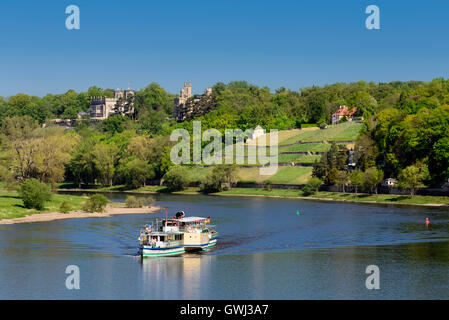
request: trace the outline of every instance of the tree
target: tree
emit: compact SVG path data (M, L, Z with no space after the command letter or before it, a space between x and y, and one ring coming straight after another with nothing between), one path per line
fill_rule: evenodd
M118 148L113 144L106 144L100 143L94 146L93 155L94 156L93 160L95 165L98 170L101 182L105 186L107 185L112 186L115 169L115 166L114 166L118 152Z
M368 92L364 91L359 91L354 94L354 95L350 97L349 101L348 101L351 106L357 108L356 116L361 116L365 113L373 114L376 110L378 105L376 99L373 98Z
M188 174L189 172L187 168L183 166L178 165L174 165L176 166L171 167L168 171L163 177L165 184L169 190L174 191L182 190L188 185L189 181Z
M335 185L337 181L337 178L339 171L337 168L333 168L330 170L329 171L327 175L326 174L325 183L328 185Z
M238 167L234 165L217 165L211 170L201 179L202 189L204 192L209 193L221 191L223 187L227 188L227 189L231 188L233 183L235 183L238 179L237 173Z
M94 138L88 137L90 138L83 139L75 150L69 165L69 169L75 181L80 188L82 183L87 186L96 180L98 176L98 170L95 164L95 156L93 152L98 141Z
M49 128L39 129L40 136L35 140L36 142L34 146L35 150L33 160L36 177L42 182L55 183L64 181L66 167L69 163L71 158L73 149L79 144L80 137L72 132L64 132L64 129L60 127L51 127Z
M356 194L358 193L358 189L359 187L364 185L365 181L364 180L364 175L361 171L357 170L350 173L349 178L351 184L354 188Z
M20 197L21 197L25 207L30 209L33 208L39 210L43 210L45 206L45 203L51 199L52 194L49 186L43 183L38 180L33 178L34 179L28 179L23 182L20 186L19 193Z
M339 171L337 174L337 179L338 185L342 187L342 192L345 193L345 187L349 182L349 176L347 172L345 171Z
M103 127L105 132L116 133L120 133L124 131L126 129L130 127L130 121L131 121L128 117L120 115L114 115L110 117L109 117L102 122Z
M433 145L433 149L429 158L429 170L431 173L434 184L440 185L444 182L446 182L449 177L449 137L441 139Z
M79 138L75 133L65 133L63 128L59 127L38 128L33 120L28 117L5 118L2 128L2 141L7 161L5 163L7 167L17 178L20 181L31 178L36 178L43 182L47 182L54 183L63 181L66 167L70 160L72 149L78 144Z
M410 196L413 197L415 193L416 189L420 188L424 186L423 181L429 175L428 170L426 165L420 167L416 165L411 165L402 170L401 174L399 176L399 187L410 190Z
M376 159L379 155L379 151L374 140L367 134L361 136L358 140L355 145L355 159L357 166L363 170L368 169L376 164Z
M122 180L128 187L137 188L145 185L147 180L155 178L155 172L153 166L147 162L143 160L133 157L123 159L118 169L118 178Z
M383 172L374 167L371 167L366 170L364 175L365 185L370 191L371 195L374 191L377 195L377 186L382 182L383 178Z

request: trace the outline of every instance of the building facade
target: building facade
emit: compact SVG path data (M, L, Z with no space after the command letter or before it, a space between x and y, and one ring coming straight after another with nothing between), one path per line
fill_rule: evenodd
M134 115L134 105L132 99L135 93L134 90L128 89L123 91L118 89L114 93L114 98L100 97L91 97L91 104L89 108L88 114L91 119L96 120L104 120L111 116L116 114L127 115Z
M332 115L332 123L333 125L338 124L340 120L344 117L346 117L348 121L352 121L352 118L355 113L356 113L357 109L357 108L350 109L346 106L340 106L338 110Z
M180 96L174 99L174 106L173 117L176 121L181 122L196 116L199 116L209 111L211 106L212 88L207 88L203 95L192 95L192 86L191 82L185 82L184 87L180 92Z

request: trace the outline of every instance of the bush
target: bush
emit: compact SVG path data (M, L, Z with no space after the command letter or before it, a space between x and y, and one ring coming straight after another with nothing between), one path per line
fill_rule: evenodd
M201 190L205 193L210 193L219 192L221 189L221 180L219 176L217 176L216 172L211 171L207 174L201 179Z
M309 184L307 184L303 187L302 192L303 196L307 196L306 197L311 195L315 193Z
M323 124L322 122L319 126L320 129L325 129L327 126L327 124L323 122Z
M307 183L307 186L309 186L311 191L312 190L315 193L319 191L319 188L323 183L320 179L316 177L311 177Z
M50 200L52 195L51 190L49 186L41 182L36 179L28 179L20 185L19 193L26 208L33 208L39 210L44 209L45 203Z
M188 175L189 173L187 168L179 165L177 165L170 168L163 178L165 182L165 184L169 190L174 191L182 190L187 186L189 182Z
M127 197L125 203L127 208L140 208L144 205L143 204L141 200L136 198L135 196L130 195L128 196Z
M147 197L142 200L141 201L143 205L144 206L148 207L152 207L155 201L153 197L149 196Z
M72 208L71 207L69 203L65 200L61 203L59 210L60 212L65 214L71 211Z
M82 210L93 213L94 212L103 212L108 202L107 198L104 195L100 194L96 194L91 196L86 200Z

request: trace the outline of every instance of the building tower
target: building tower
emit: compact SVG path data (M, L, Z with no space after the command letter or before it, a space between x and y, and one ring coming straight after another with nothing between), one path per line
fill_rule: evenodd
M184 83L184 87L180 92L180 96L179 98L175 98L174 103L174 109L173 116L176 120L181 121L183 120L183 109L188 99L192 97L192 85L190 81Z

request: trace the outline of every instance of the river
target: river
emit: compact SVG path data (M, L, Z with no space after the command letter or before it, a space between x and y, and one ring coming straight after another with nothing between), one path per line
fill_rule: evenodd
M157 195L155 205L168 207L170 216L182 209L189 215L210 216L220 235L218 245L204 254L188 254L178 257L150 258L142 260L138 255L138 230L154 215L124 215L105 218L71 219L48 222L0 226L0 299L449 299L449 213L448 209L389 206L253 197L190 196L186 195ZM368 290L364 284L368 276L365 271L368 265L378 265L380 273L380 290ZM68 276L65 272L68 265L78 266L80 273L80 290L67 290L65 283ZM107 194L112 201L124 201L126 194ZM430 218L431 224L428 230L425 224L426 217Z

